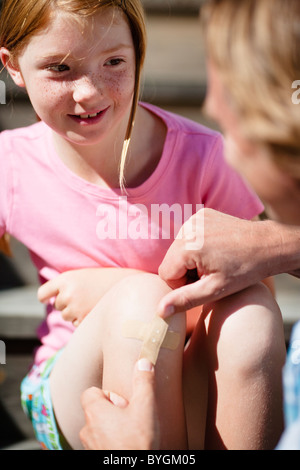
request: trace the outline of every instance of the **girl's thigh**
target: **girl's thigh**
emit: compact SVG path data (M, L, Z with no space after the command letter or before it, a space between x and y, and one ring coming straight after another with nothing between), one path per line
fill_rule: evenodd
M155 315L158 302L170 289L158 276L142 273L124 279L113 287L102 299L76 330L55 367L50 377L51 392L54 410L59 427L72 448L82 448L78 433L84 424L84 417L80 402L81 393L90 386L95 386L117 393L130 400L133 368L140 354L142 344L140 340L125 338L122 332L123 326L129 319L150 323ZM182 368L185 333L185 314L177 314L169 321L169 329L180 334L180 344L176 350L161 348L156 366L156 390L162 438L161 447L178 449L187 447L182 385Z

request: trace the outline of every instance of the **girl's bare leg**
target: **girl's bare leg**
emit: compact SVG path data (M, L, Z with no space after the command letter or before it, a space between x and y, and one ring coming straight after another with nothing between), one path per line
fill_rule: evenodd
M208 387L207 358L206 343L206 331L203 316L200 316L192 335L185 349L184 355L183 374L183 383L187 426L189 450L201 450L205 448L206 421L207 411Z
M80 396L85 389L91 386L96 386L117 393L130 400L133 369L141 350L141 340L123 338L122 326L129 318L149 323L156 313L156 307L161 297L170 290L158 276L144 273L127 277L111 289L101 300L96 307L84 320L75 332L53 370L50 379L50 383L54 410L60 429L73 449L83 448L78 435L84 423L84 417L80 402ZM177 314L170 321L170 329L180 334L180 346L174 351L161 348L156 366L156 389L160 420L162 449L186 449L187 443L182 387L182 367L185 332L185 314Z
M206 443L208 448L218 449L274 449L283 428L281 375L286 353L281 314L277 305L269 291L263 284L259 284L209 306L205 306L209 368L208 420Z

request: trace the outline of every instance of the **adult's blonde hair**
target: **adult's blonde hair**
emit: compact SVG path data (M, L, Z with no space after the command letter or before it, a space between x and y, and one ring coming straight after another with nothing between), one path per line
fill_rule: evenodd
M241 130L247 138L267 148L275 161L283 170L300 181L300 105L293 104L292 99L293 90L292 85L295 80L300 80L300 0L212 0L207 2L202 11L205 40L209 57L217 68L232 104L240 116Z
M0 18L0 47L4 47L9 50L12 56L12 60L16 59L33 36L46 28L50 21L53 13L58 10L69 13L79 20L83 20L88 17L92 16L103 8L113 7L121 9L125 14L129 23L135 48L136 65L134 90L132 106L123 146L122 154L120 160L120 187L124 189L125 185L124 175L126 159L134 123L135 116L138 104L140 89L141 71L144 63L146 50L146 33L144 13L142 5L140 0L4 0Z

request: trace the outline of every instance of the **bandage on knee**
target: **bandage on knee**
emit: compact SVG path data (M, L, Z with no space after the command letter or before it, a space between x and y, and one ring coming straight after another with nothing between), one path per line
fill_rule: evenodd
M122 333L125 338L137 339L143 342L140 358L146 358L151 361L154 366L156 364L159 352L161 348L164 348L172 350L176 350L179 345L180 339L180 335L177 333L172 331L168 331L169 326L168 323L158 316L153 319L152 323L145 323L135 320L128 320L123 326Z

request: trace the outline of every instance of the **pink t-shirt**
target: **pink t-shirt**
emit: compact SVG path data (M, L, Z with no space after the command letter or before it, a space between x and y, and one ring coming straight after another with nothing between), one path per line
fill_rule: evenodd
M128 267L156 273L163 258L183 222L202 205L239 217L250 219L263 211L262 204L236 173L225 162L223 156L223 140L219 134L184 118L147 104L140 104L164 120L168 130L162 156L153 174L140 186L128 190L126 195L115 189L101 188L82 179L67 168L55 152L51 129L41 122L25 128L1 132L0 137L0 236L6 231L27 246L42 282L46 282L45 268L50 268L59 273L72 269L94 267ZM48 305L46 317L38 332L42 345L37 352L34 360L38 363L48 358L66 344L74 329L72 325L62 319L61 314Z

